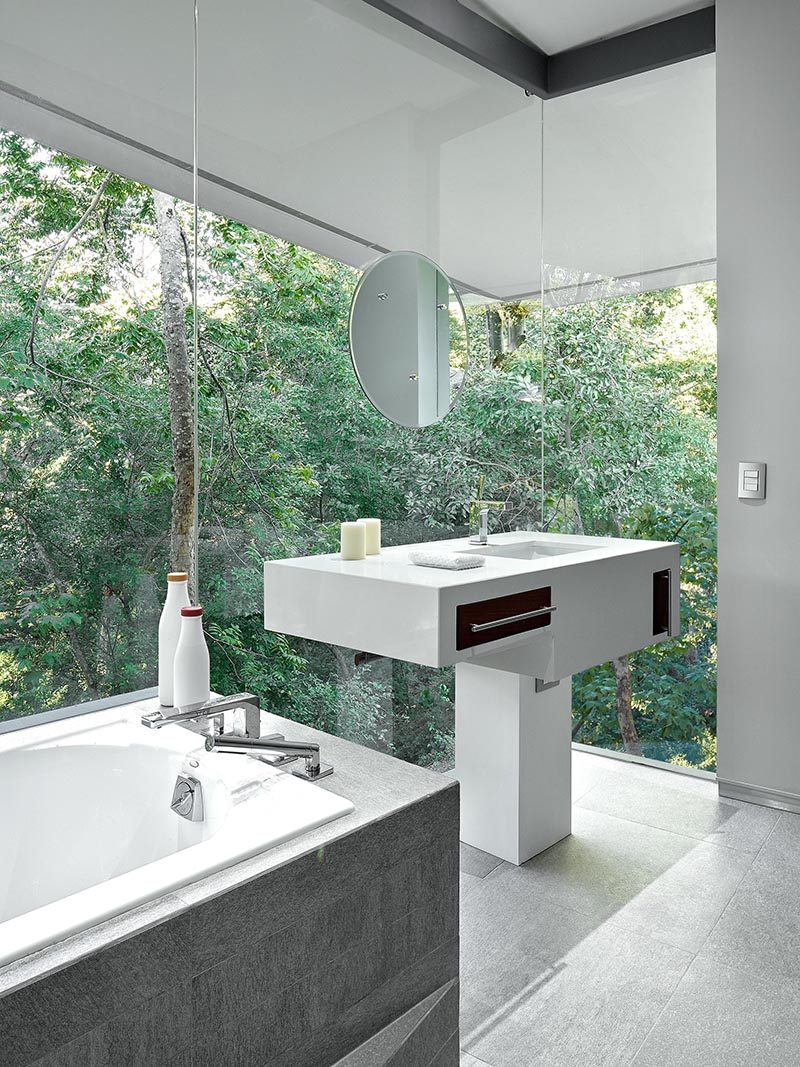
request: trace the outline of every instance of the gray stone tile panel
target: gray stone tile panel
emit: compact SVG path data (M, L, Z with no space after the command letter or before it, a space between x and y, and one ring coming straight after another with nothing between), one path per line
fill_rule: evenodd
M144 1002L179 983L189 974L188 918L179 916L6 996L0 1000L0 1047L3 1051L3 1067L24 1067L131 1009L133 1005Z
M441 999L442 990L438 990L421 1001L341 1059L333 1067L385 1067L388 1061L433 1005Z
M326 900L349 893L358 880L376 875L399 862L403 857L458 851L458 789L447 789L334 842L329 846L271 873L270 877L249 882L226 894L224 909L215 899L192 909L193 972L197 973L252 945L254 929L272 930L303 922L310 911L317 910Z
M429 1006L426 1012L405 1039L400 1047L388 1061L387 1067L417 1067L432 1060L431 1051L443 1048L455 1034L458 1039L459 1021L459 987L457 979L453 979Z
M424 961L433 955L431 948L455 939L458 927L457 894L453 890L449 900L410 913L379 929L376 940L358 942L337 958L321 965L294 985L264 997L257 1010L246 1015L222 1015L208 1020L195 1013L195 1027L199 1063L214 1067L225 1063L231 1049L236 1049L243 1067L247 1064L260 1065L296 1046L298 1041L329 1027L332 1022L396 977L413 967L420 966L425 975ZM428 981L418 987L409 1002L395 1003L388 1019L376 1020L362 1040L443 984L446 978L432 986ZM362 1042L354 1039L340 1054ZM432 960L434 978L439 973Z
M441 928L438 912L442 898L452 902L457 876L455 851L451 848L434 855L424 854L409 857L374 878L361 876L346 894L325 902L315 911L309 910L300 922L269 932L266 921L261 927L268 934L244 950L198 975L194 982L194 1010L201 1024L219 1010L230 1016L244 1015L254 1011L277 991L326 965L360 942L375 943L386 923L415 909L428 938L428 949L440 939L443 928L447 939L453 937L457 908L451 903L452 913Z
M109 949L115 945L153 928L163 922L172 919L186 908L176 894L169 894L155 901L144 904L128 912L105 921L90 929L0 968L0 998L11 992L71 966L85 956Z
M454 1032L431 1061L429 1061L430 1067L459 1067L460 1056L458 1032ZM427 1059L424 1061L420 1060L420 1067L428 1063Z
M73 1041L36 1062L35 1067L162 1067L171 1063L191 1041L191 1019L190 984L187 978L175 987L119 1016Z
M332 1017L326 1026L314 1031L309 1028L294 1042L275 1055L268 1050L268 1036L249 1033L249 1038L235 1034L232 1048L222 1041L218 1049L200 1049L196 1051L193 1067L310 1067L329 1067L380 1030L392 1023L396 1018L457 975L458 963L458 943L454 940L435 950L369 993L340 1014ZM287 1008L291 1009L292 1001L287 1001Z

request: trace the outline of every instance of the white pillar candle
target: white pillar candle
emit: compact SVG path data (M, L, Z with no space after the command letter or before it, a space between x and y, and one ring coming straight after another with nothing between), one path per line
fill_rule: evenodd
M366 554L371 555L380 554L381 548L381 520L376 518L362 518L357 521L365 526L366 545Z
M341 556L343 560L360 560L365 558L366 544L365 526L359 522L341 522Z

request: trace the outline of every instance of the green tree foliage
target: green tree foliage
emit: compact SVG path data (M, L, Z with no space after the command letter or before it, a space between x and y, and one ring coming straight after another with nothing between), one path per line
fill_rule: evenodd
M504 524L680 540L683 553L683 637L632 657L633 713L644 750L693 763L713 761L715 612L713 288L695 287L546 311L528 303L468 310L473 356L462 402L442 423L417 432L388 424L368 403L351 372L346 324L355 271L230 220L202 214L197 285L199 311L200 595L206 609L215 689L256 691L276 711L428 765L447 765L452 759L453 673L380 660L355 665L353 652L264 632L261 620L262 559L333 550L340 520L379 514L387 543L398 543L463 533L478 476L485 475L487 492L508 502ZM151 190L7 133L0 142L0 718L154 684L155 632L168 557L173 475L156 229ZM619 745L613 672L604 666L575 679L577 738L610 746ZM188 235L192 214L179 204L180 223ZM186 295L195 281L187 254Z

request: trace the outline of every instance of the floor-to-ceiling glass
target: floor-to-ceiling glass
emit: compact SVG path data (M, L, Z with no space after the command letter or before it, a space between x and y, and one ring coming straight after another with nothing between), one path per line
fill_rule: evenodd
M382 519L385 545L466 534L469 510L482 478L484 494L508 503L501 522L509 528L538 525L541 505L541 349L535 327L539 320L520 300L540 290L541 102L363 3L284 0L264 5L199 1L199 149L201 208L198 274L200 379L200 580L211 642L213 684L219 691L254 690L271 709L426 765L444 767L452 763L454 678L452 669L433 669L359 655L371 649L346 649L265 632L263 625L263 559L337 551L340 521L373 515ZM472 353L463 396L454 411L437 425L415 431L390 423L367 403L353 372L348 349L348 304L363 267L388 249L413 249L437 261L456 283L466 304Z
M17 5L0 23L0 54L3 70L0 92L0 721L153 687L157 676L157 629L167 570L191 564L176 536L182 521L175 486L186 473L176 457L170 412L186 393L185 424L192 435L190 325L168 295L172 292L185 302L187 286L183 236L190 232L192 125L192 7L168 4L164 10L90 0L77 6L46 1Z
M543 275L545 396L544 415L545 475L543 526L546 530L676 541L681 545L681 636L582 673L573 681L573 736L575 741L713 771L716 755L716 357L714 59L711 55L544 103Z

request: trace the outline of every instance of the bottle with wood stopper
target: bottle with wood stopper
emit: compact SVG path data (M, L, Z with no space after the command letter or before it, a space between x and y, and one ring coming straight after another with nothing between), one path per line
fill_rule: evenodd
M190 704L208 701L210 697L210 658L203 631L203 607L188 607L181 608L181 629L175 653L173 689L174 705L179 708Z
M174 658L181 627L181 608L191 605L188 590L188 574L184 572L172 572L167 575L167 595L159 622L158 635L158 691L159 701L162 706L170 707L174 706L173 693Z

